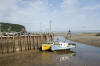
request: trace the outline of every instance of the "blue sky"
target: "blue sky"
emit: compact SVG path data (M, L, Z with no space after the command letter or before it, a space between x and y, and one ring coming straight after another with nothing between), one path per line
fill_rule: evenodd
M21 24L25 26L28 32L29 31L40 31L40 30L44 32L44 31L48 31L49 27L49 21L52 20L52 31L68 31L69 28L74 31L77 30L75 31L82 30L100 30L100 0L8 0L10 1L6 0L0 0L0 22L8 22L17 24ZM41 23L41 28L40 26Z

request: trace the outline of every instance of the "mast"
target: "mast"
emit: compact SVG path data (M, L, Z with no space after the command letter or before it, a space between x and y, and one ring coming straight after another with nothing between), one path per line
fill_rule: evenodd
M52 21L50 19L49 23L50 27L49 25L49 33L51 33L51 25Z
M71 38L71 31L70 28L67 34L67 38Z
M51 19L49 22L49 41L51 41L50 34L51 36Z
M1 23L0 26L0 35L2 35L1 30Z
M41 27L42 23L40 23L40 33L42 33L42 25Z

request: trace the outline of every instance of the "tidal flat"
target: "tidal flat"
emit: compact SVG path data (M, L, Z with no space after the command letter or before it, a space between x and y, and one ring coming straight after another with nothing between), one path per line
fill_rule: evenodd
M83 43L89 45L96 46L94 47L99 47L100 49L100 36L96 36L97 33L82 33L78 34L72 34L72 36L70 40L77 42Z

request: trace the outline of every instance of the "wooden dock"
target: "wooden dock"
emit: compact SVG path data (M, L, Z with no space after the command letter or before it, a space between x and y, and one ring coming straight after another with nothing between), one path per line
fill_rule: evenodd
M54 34L50 34L46 33L42 34L37 34L31 33L29 34L21 35L13 36L15 35L11 36L0 36L0 54L11 53L19 52L33 50L39 50L37 49L41 48L41 44L48 40L51 41L53 40L54 36Z

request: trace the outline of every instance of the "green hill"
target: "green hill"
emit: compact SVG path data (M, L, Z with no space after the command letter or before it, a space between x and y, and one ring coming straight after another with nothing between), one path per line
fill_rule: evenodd
M1 26L0 25L1 31L2 32L17 32L26 31L24 26L22 25L16 24L6 23L0 22Z

